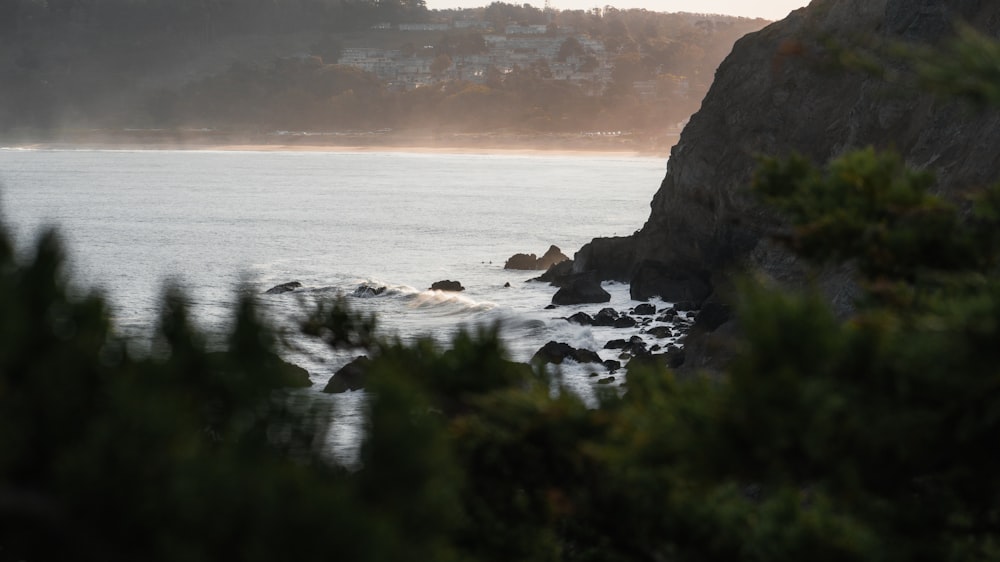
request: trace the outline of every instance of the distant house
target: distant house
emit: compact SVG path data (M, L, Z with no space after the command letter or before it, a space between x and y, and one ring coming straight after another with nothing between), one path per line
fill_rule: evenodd
M492 25L488 22L479 20L457 20L453 22L454 29L478 29L483 30L490 29Z
M529 25L523 25L511 24L506 26L505 31L505 35L544 35L548 30L548 26L543 24Z
M398 25L399 31L447 31L450 29L450 25L446 23L402 23Z

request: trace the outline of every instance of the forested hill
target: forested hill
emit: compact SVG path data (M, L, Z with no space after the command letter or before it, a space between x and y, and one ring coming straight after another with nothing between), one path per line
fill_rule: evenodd
M0 2L0 131L8 137L91 129L201 129L263 133L286 130L319 132L429 129L453 132L557 132L608 131L657 135L687 118L699 106L716 68L740 36L764 26L767 21L700 14L671 14L612 8L562 11L496 2L485 8L461 10L428 10L421 0L23 0Z

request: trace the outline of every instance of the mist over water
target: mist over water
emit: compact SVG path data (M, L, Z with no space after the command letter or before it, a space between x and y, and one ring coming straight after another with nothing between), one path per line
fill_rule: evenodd
M505 271L502 264L515 252L541 254L553 243L570 255L595 236L628 235L648 218L649 203L664 174L664 161L660 158L597 156L310 152L0 150L0 214L22 250L27 250L41 227L58 226L71 256L71 276L78 287L99 287L111 301L117 324L126 334L149 335L165 279L185 286L200 324L210 329L226 325L239 286L259 294L275 284L296 280L304 286L292 293L259 297L274 321L284 324L314 298L352 293L364 283L389 287L385 293L374 297L348 296L353 308L378 315L383 330L407 340L426 334L443 341L461 326L500 324L513 359L525 361L549 339L599 351L615 330L576 326L561 319L578 310L597 311L596 305L544 310L556 288L526 281L541 272ZM352 354L335 355L302 341L311 353L290 354L289 359L309 369L315 394ZM444 279L458 280L467 288L462 294L427 291L433 282ZM616 309L630 308L627 285L607 284ZM336 397L347 417L360 416L357 397ZM586 394L592 381L581 371L566 381Z

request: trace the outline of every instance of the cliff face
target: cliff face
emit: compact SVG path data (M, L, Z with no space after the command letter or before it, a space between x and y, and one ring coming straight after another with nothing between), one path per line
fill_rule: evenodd
M652 202L649 220L630 240L596 240L578 252L576 269L597 269L604 278L632 278L634 298L643 298L663 292L655 279L665 277L706 280L732 268L751 268L781 279L795 278L795 261L767 240L765 233L770 217L746 194L758 155L784 156L797 151L821 164L848 150L869 145L897 150L911 165L937 171L940 191L947 192L1000 180L1000 116L975 115L959 103L941 101L928 94L902 90L868 74L846 72L830 65L829 38L846 46L879 42L904 42L932 44L948 36L955 21L965 21L995 37L1000 31L1000 4L994 0L813 0L810 6L792 13L788 18L741 39L717 71L715 80L700 110L691 119L671 153L668 172ZM609 262L608 253L620 257ZM609 252L609 243L619 248Z

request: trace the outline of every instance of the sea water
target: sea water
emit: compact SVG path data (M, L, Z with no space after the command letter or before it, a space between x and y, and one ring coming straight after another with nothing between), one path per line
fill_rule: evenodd
M26 252L41 229L56 226L70 254L69 275L79 289L97 288L107 296L120 332L147 339L155 322L164 281L184 286L200 325L218 332L229 322L238 289L258 294L264 309L279 324L300 313L310 299L344 294L353 308L378 315L383 332L407 340L426 335L444 342L459 328L499 323L512 360L527 361L546 341L560 341L613 358L618 352L601 349L608 340L623 336L619 331L573 325L564 319L578 310L594 313L603 306L629 309L628 286L606 282L612 303L545 310L556 288L529 280L541 273L503 270L504 260L516 253L542 254L554 243L570 256L593 237L630 234L642 225L665 170L663 158L598 155L409 153L405 152L317 152L18 150L0 150L0 216L21 250ZM306 344L311 353L287 352L287 358L309 370L316 398L337 401L344 427L356 427L363 392L320 398L319 388L354 355L327 353ZM565 383L585 396L592 387L591 367L568 366ZM459 294L428 290L432 282L457 279L467 289ZM267 287L291 281L301 282L302 289L279 295L263 295ZM368 298L352 295L363 283L388 287L384 294ZM345 448L358 441L353 429L333 433Z

